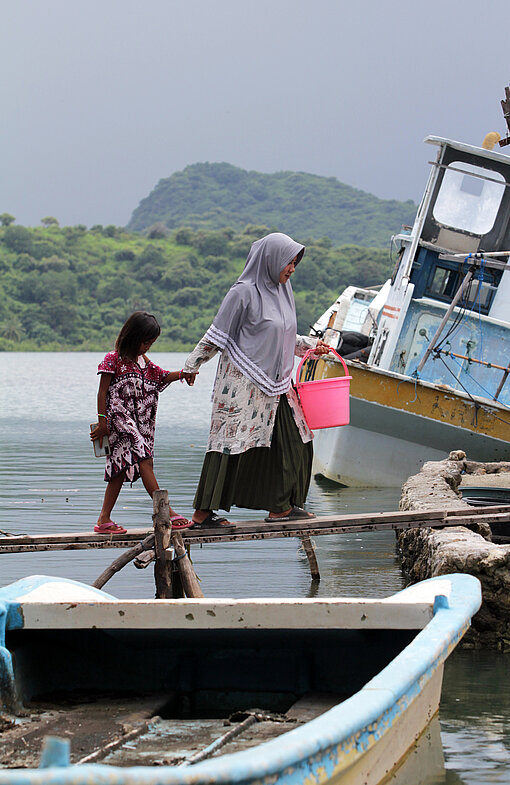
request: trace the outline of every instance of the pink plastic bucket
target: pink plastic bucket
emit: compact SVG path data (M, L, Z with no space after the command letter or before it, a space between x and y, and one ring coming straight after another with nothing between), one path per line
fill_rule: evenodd
M349 423L349 390L351 377L348 373L346 363L335 350L331 349L341 362L346 376L299 382L302 366L314 350L309 350L303 358L298 368L296 386L308 425L311 430L341 426Z

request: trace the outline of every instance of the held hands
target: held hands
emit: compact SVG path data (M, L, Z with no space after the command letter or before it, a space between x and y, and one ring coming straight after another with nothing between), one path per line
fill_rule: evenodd
M182 379L184 379L189 386L193 386L195 381L195 379L198 374L199 373L193 373L183 372L182 375Z
M199 372L186 372L182 369L179 373L178 377L181 382L186 381L189 387L194 385L195 379Z

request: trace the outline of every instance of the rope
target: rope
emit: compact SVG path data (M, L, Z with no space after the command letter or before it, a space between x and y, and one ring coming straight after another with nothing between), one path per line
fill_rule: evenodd
M418 395L417 390L417 383L419 379L419 375L416 369L411 375L411 378L414 378L415 396L413 400L409 403L414 403L417 399ZM397 388L397 397L399 394L399 388L402 383L407 380L403 379L398 383Z
M252 710L247 712L248 716L234 728L228 731L202 750L194 754L182 762L179 766L187 766L201 761L211 757L214 753L236 737L240 735L252 725L259 721L281 719L272 714L265 714L257 710Z

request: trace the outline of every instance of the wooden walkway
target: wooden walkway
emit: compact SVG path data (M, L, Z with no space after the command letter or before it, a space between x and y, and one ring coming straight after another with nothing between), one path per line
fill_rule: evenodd
M346 533L409 529L420 527L431 527L460 526L481 523L510 525L510 505L497 506L465 508L452 510L402 511L367 514L355 514L324 516L309 520L267 523L262 520L236 522L236 528L225 532L217 529L201 530L183 530L179 532L185 545L205 543L222 543L290 537L303 538ZM74 532L59 534L20 534L0 536L0 554L64 550L115 548L131 548L155 533L152 529L140 528L129 530L126 534L116 535Z

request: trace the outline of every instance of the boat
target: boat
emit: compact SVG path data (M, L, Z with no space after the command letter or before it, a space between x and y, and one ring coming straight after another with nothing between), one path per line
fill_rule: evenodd
M0 785L100 785L213 785L228 784L305 785L324 783L377 785L390 777L392 782L409 782L402 773L419 746L433 735L429 727L439 708L444 662L464 634L481 603L480 582L468 574L450 574L415 584L386 599L362 598L124 600L72 580L43 576L30 576L0 589Z
M350 422L345 427L317 430L314 445L314 474L344 485L399 486L427 460L443 460L453 450L463 450L472 461L510 460L510 387L507 383L510 370L510 277L506 273L510 267L510 156L492 148L499 135L492 131L480 147L432 135L424 140L437 151L413 227L404 227L392 240L393 272L383 285L368 289L349 285L312 327L312 334L319 335L346 359L350 376ZM344 373L335 356L319 361L308 360L302 374L307 381L335 377ZM510 131L510 90L506 87L505 115ZM508 137L499 144L509 144Z

